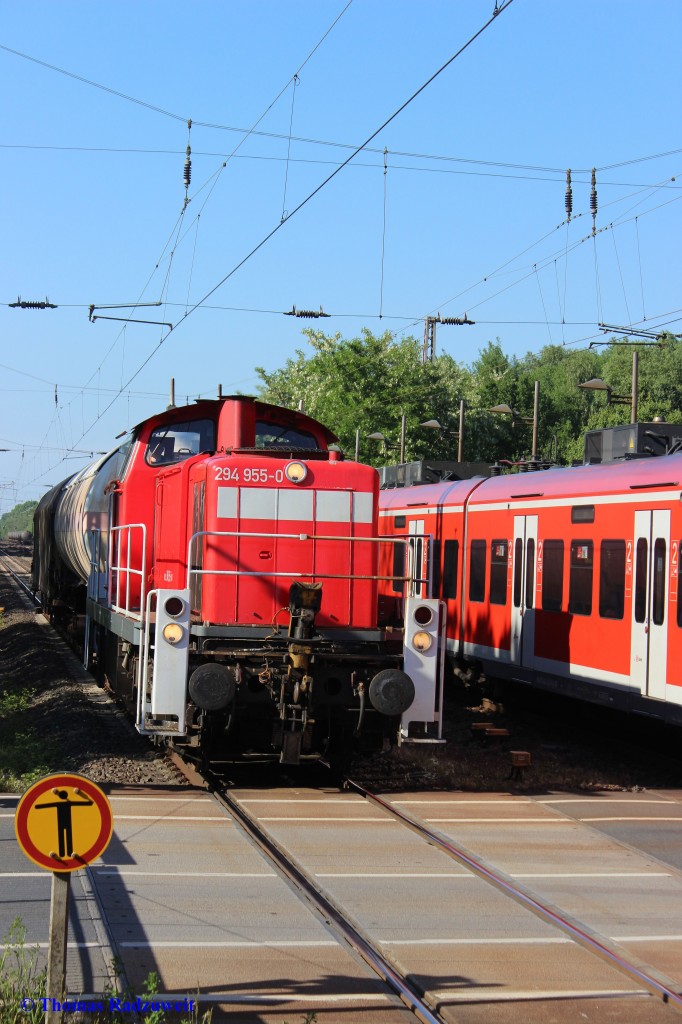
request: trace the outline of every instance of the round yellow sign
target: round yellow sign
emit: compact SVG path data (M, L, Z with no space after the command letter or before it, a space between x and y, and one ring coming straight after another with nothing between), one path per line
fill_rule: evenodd
M99 857L108 845L113 829L113 819L110 805L104 793L86 777L73 774L59 774L46 777L33 785L21 798L15 816L15 829L18 840L25 854L36 864L51 871L71 871L82 867Z

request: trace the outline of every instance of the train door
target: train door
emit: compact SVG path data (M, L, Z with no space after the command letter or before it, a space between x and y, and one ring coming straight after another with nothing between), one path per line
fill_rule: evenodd
M648 697L665 700L667 665L667 629L666 614L668 606L667 582L669 577L670 547L670 510L635 511L634 549L628 554L634 563L631 648L631 681Z
M412 520L409 524L408 559L408 574L411 580L409 596L420 597L430 597L430 582L431 576L429 562L432 545L428 543L431 537L424 537L424 520Z
M510 656L511 663L531 668L534 664L535 612L538 519L537 515L514 517L514 536L512 556L512 594Z

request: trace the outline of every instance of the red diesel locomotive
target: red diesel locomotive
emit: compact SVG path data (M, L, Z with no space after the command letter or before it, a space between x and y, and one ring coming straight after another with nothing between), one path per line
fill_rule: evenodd
M363 735L382 743L386 734L403 739L440 721L439 602L412 597L407 579L390 583L406 590L406 629L378 625L378 477L375 469L344 460L329 430L306 415L237 395L170 409L141 423L119 448L52 489L39 503L34 520L34 584L49 615L85 619L85 661L133 706L139 732L196 746L213 761L274 756L287 763L326 755L339 761L347 755L354 736Z
M481 669L487 674L682 724L682 598L678 589L678 566L682 536L682 453L650 458L416 486L381 492L380 528L383 535L405 538L417 596L439 597L444 603L448 653L457 673ZM383 622L402 622L402 597L388 580L380 584ZM382 552L382 575L402 575L404 549L398 546Z

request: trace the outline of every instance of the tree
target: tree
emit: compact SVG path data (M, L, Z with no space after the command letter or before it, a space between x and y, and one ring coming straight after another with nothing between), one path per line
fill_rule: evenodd
M11 510L0 517L0 538L6 538L9 532L20 532L26 530L32 532L33 528L33 514L37 505L37 501L27 501L17 505Z
M582 460L585 431L629 422L629 412L621 405L607 405L605 393L580 391L578 385L592 378L601 376L619 395L632 393L632 349L639 351L639 420L651 420L656 416L682 424L682 341L669 334L659 346L609 345L604 349L574 349L554 344L520 358L506 356L499 340L487 343L469 369L445 354L424 365L421 361L422 343L412 336L398 341L388 332L377 336L364 329L360 338L347 339L312 329L304 331L313 355L299 351L282 368L271 373L259 368L261 398L295 409L302 400L306 412L329 426L338 436L346 453L354 455L356 430L360 430L360 460L377 464L397 461L401 416L406 415L406 459L456 459L457 443L452 433L457 428L460 400L466 401L464 445L464 461L492 463L500 458L515 462L530 456L535 381L539 381L538 455L564 464ZM491 414L489 410L497 404L507 404L519 414L515 421L510 417ZM436 419L448 431L442 434L419 426L429 419ZM367 434L380 430L389 440L388 448L367 439Z
M470 387L470 374L458 366L451 357L444 355L425 365L421 361L421 343L411 337L396 342L389 331L377 337L365 329L360 338L344 339L338 334L329 337L319 330L309 329L304 332L314 353L308 357L300 350L280 369L270 373L261 368L255 369L263 382L258 391L264 400L296 409L302 401L306 413L322 421L337 434L342 448L350 455L354 455L356 431L360 430L360 454L363 461L380 464L390 460L382 443L366 439L369 433L382 432L393 446L399 442L402 414L406 416L406 460L453 457L453 443L418 425L433 418L454 428L460 398Z

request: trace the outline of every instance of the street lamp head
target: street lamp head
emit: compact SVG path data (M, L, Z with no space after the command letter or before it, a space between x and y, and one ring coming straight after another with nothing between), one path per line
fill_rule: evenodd
M419 424L422 427L439 430L443 430L444 429L441 425L437 419L432 419Z
M385 436L380 432L374 432L366 435L368 439L382 441L386 441Z
M600 378L594 378L586 382L579 384L578 387L585 390L601 391L605 391L607 395L607 405L631 405L632 401L632 395L624 395L616 394L610 386Z
M514 410L510 406L506 404L499 404L489 409L489 412L500 414L510 415L514 416L515 414Z
M593 378L585 382L578 384L578 387L584 390L606 391L609 392L613 389L601 378Z

